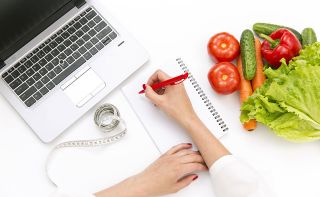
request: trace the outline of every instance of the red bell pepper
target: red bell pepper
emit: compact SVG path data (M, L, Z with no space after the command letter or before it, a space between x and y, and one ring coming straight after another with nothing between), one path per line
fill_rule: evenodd
M262 55L268 63L272 65L274 68L278 68L281 64L280 60L283 58L285 59L287 63L294 57L298 55L300 50L301 50L301 45L299 41L294 34L290 31L286 29L282 28L282 29L277 30L274 32L269 36L262 34L259 36L266 39L265 40L262 44L261 51Z

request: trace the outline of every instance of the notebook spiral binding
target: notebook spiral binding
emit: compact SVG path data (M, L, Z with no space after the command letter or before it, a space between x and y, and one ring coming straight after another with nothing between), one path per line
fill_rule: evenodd
M218 124L224 133L225 132L229 129L228 128L226 124L221 117L217 111L213 106L211 102L202 89L196 80L190 72L188 68L185 64L181 58L177 58L176 60L179 65L185 74L187 71L189 74L188 78L194 88L206 106Z

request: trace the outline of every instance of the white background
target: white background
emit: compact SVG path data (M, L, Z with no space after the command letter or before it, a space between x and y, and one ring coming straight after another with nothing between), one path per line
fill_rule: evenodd
M185 57L196 76L200 76L199 80L210 93L210 97L217 99L224 104L217 107L227 115L231 130L221 141L236 155L240 156L266 176L279 196L286 196L297 197L304 196L313 197L320 196L319 184L320 170L320 142L297 144L285 141L263 127L259 127L254 133L248 133L243 131L238 119L239 113L238 93L227 96L219 96L211 91L206 78L207 72L213 63L208 56L206 50L206 43L213 34L223 31L230 32L238 38L245 28L251 28L254 22L269 22L291 26L300 31L305 27L310 26L319 34L319 12L317 6L311 1L296 2L271 0L263 2L259 1L173 0L104 0L105 4L108 8L148 50L151 56L150 64L159 64L159 69L166 58L178 55ZM41 143L4 99L0 96L0 196L48 196L54 189L45 178L44 167L45 160L49 151L56 143L77 137L88 136L96 132L92 123L93 109L89 112L64 135L52 144L46 145ZM133 130L138 128L137 135L130 135L122 142L111 146L100 151L117 151L124 154L117 157L112 153L105 168L113 173L107 181L97 183L97 188L102 188L118 181L122 178L137 172L157 157L157 152L152 147L151 142L143 132L140 124L134 116L120 93L116 92L106 100L120 106L123 113L128 112L127 121ZM132 165L121 172L118 168L124 164ZM129 150L136 154L129 157L126 154ZM94 189L94 185L88 185L88 190ZM102 175L96 179L101 179Z

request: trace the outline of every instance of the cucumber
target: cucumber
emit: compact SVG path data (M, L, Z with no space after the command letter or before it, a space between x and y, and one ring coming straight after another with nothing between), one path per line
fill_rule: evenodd
M317 38L315 33L313 29L311 28L305 28L302 32L302 44L304 48L306 46L314 43L317 42Z
M277 30L281 28L285 28L289 30L293 33L294 33L296 37L297 37L301 44L302 44L302 36L299 32L292 28L284 26L272 24L264 23L255 23L253 26L253 31L259 36L260 34L264 34L269 36L272 33Z
M246 80L252 80L254 77L256 73L256 56L255 41L254 36L252 31L248 29L247 29L242 32L242 33L240 41L241 54L242 64L243 74Z

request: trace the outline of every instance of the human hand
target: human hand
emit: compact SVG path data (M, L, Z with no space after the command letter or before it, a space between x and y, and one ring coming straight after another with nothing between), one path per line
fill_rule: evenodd
M184 126L190 119L196 116L189 98L184 87L183 83L176 85L170 86L164 87L166 88L154 91L150 86L156 83L158 83L172 78L162 71L158 70L150 77L146 85L145 95L150 101L175 120L180 124Z
M145 170L139 174L134 177L136 185L141 188L140 195L148 197L164 195L176 192L184 188L189 185L193 181L199 177L193 172L207 170L202 157L197 151L189 150L193 146L190 144L181 144L172 148L152 164Z

